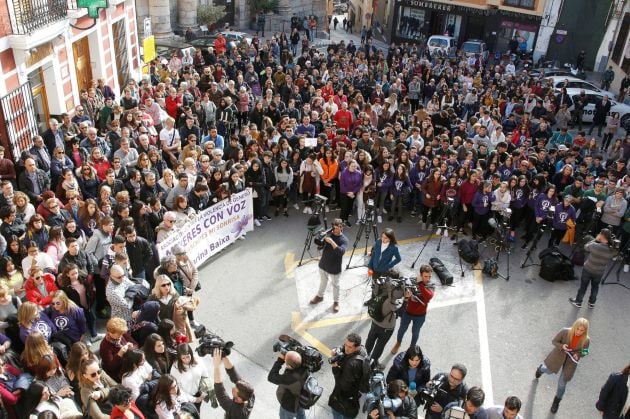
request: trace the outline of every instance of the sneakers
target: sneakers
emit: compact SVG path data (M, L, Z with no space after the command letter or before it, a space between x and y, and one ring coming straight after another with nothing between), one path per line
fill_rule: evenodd
M387 214L388 212L384 207L382 211L384 214Z
M345 220L344 225L345 223L345 226L349 228L353 226L352 225L348 220Z
M297 210L299 210L299 206L296 202L294 205L293 203L293 208Z
M382 223L382 216L380 215L377 216L377 221L379 224Z
M578 308L581 308L582 304L579 300L578 302L575 298L569 298L569 302L573 305Z
M265 214L265 216L264 214L261 218L266 221L271 221L272 218Z
M91 337L90 340L92 342L96 342L102 340L105 336L106 335L102 333L98 333L97 335Z
M538 379L542 376L542 364L538 366L535 373L535 378Z
M323 297L317 295L311 299L309 303L309 304L314 305L319 303L323 301Z
M333 312L335 313L339 312L339 304L338 302L334 302L332 308Z
M304 207L303 212L305 214L309 213L308 212L309 207L308 209L308 207ZM297 207L297 203L296 205L293 207ZM295 208L298 209L300 208Z
M400 347L401 343L402 342L397 341L396 342L392 348L390 352L395 355L398 351Z
M330 212L330 207L329 206L325 206L325 212Z
M261 223L258 219L254 219L254 225L257 227L261 227Z
M410 212L410 216L413 218L414 218L418 215L417 214L415 211L411 211L413 212Z
M593 309L595 308L595 304L594 303L590 303L589 301L588 306L589 309Z
M310 207L306 207L307 212L305 213L309 214L313 214L312 208Z

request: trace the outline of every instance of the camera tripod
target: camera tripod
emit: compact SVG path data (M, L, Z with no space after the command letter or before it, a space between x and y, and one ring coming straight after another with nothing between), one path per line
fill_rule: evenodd
M625 262L621 254L619 254L613 259L613 263L603 276L601 281L601 285L618 285L629 290L630 290L630 286L624 284L620 282L620 272ZM616 281L614 282L606 282L609 276L615 269Z
M318 227L321 226L323 219L324 229L326 232L328 229L327 213L325 207L325 202L321 204L314 200L309 201L311 202L315 202L315 209L313 215L309 218L307 226L308 230L304 245L298 265L298 267L302 266L303 261L305 253L308 251L308 253L311 258L313 257L310 251L314 236L321 231Z
M538 243L542 237L547 228L547 224L544 220L539 227L535 237L527 252L525 257L520 266L520 268L523 268L531 266L540 266L540 264L534 263L531 255L537 248ZM528 259L531 263L527 264ZM526 243L525 247L528 244Z
M365 231L365 236L364 260L367 255L368 246L370 242L370 235L373 234L375 240L379 238L375 219L376 217L376 212L374 207L367 207L365 212L359 223L359 228L357 232L352 251L346 267L346 269L351 269L365 266L365 264L351 267L350 265L355 252L363 234Z
M496 243L496 251L497 251L495 260L497 264L497 277L504 279L509 282L510 278L510 259L511 249L509 245L508 237L510 233L509 225L505 221L501 221L498 225L499 240ZM507 265L506 269L507 271L505 276L498 272L498 268L500 260L501 251L505 251L507 255ZM504 231L500 230L504 229Z

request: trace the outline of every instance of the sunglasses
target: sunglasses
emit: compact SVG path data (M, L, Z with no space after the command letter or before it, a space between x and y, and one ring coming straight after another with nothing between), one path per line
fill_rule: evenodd
M166 283L161 285L162 288L171 287L171 284L170 283Z
M99 370L88 375L91 377L94 378L102 374L102 369L99 369Z
M61 305L61 302L53 302L52 305L57 306Z
M42 276L38 276L34 277L35 280L39 280L42 279Z

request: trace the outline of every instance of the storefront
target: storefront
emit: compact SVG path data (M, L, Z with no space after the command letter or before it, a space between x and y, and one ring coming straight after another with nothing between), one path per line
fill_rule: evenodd
M486 41L490 49L506 49L509 42L515 35L526 44L529 50L533 48L540 21L540 16L511 12L494 8L476 8L432 1L414 0L399 0L394 5L392 26L390 24L391 31L387 36L392 42L421 42L434 34L447 34L458 39L458 44L468 39L482 39ZM375 16L379 21L381 16Z

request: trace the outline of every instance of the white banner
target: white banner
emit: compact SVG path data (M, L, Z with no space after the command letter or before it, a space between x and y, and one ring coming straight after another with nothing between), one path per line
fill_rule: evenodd
M156 246L160 257L171 255L171 248L178 243L186 252L197 268L209 258L239 238L242 234L253 230L253 204L252 191L248 188L242 192L232 195L231 199L226 199L199 213L195 219L187 223L184 228L179 229Z

